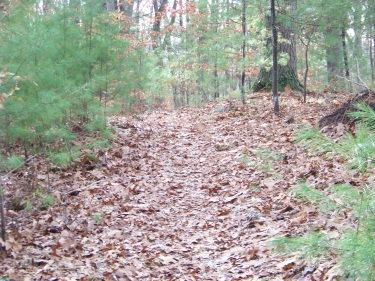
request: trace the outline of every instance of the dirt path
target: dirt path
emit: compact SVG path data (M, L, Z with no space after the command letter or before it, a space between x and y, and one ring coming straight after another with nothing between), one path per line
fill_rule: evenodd
M289 188L302 178L313 178L316 182L324 181L327 175L339 177L343 167L334 165L328 168L323 160L317 157L309 157L292 142L292 135L300 124L319 119L315 108L298 104L292 98L287 109L291 115L275 116L261 104L244 110L226 102L215 103L203 108L187 109L171 112L155 112L135 118L123 117L113 118L110 124L117 125L119 138L116 145L109 153L107 166L101 169L66 173L64 180L55 178L55 186L61 199L58 205L44 212L19 218L17 229L10 222L10 254L0 271L23 280L280 280L320 280L332 266L332 261L312 267L300 260L293 258L287 259L273 252L269 242L274 236L303 232L314 226L325 227L326 219L318 215L316 211L291 199ZM67 195L68 190L80 190L73 194Z

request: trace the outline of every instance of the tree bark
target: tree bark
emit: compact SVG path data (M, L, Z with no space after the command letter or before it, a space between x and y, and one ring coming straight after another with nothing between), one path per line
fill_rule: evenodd
M370 47L370 51L369 49L370 55L369 53L370 57L371 72L372 82L374 82L375 80L374 63L374 55L373 51L375 48L375 37L372 41L370 37L370 45L369 43Z
M171 27L173 27L176 21L176 14L177 4L177 0L174 0L172 10L173 8L172 12L171 21L169 25L169 29L167 29L167 34L165 36L163 45L165 50L166 49L171 45Z
M348 56L348 52L346 42L346 32L344 28L342 28L342 39L343 53L344 63L345 71L345 75L348 79L350 75L349 67Z
M110 12L114 12L116 9L117 4L115 0L107 0L103 5L103 6L106 10Z
M328 27L326 31L326 57L327 75L327 79L329 84L335 87L339 87L340 85L339 80L339 76L343 76L343 58L342 45L340 41L341 31L337 28Z
M159 6L158 4L158 0L154 0L153 2L154 16L154 21L152 29L153 33L151 35L152 41L152 45L153 49L157 48L159 44L158 43L160 35L161 27L161 20L163 16L166 7L168 3L168 0L162 0L162 1Z
M275 13L275 5L274 0L271 0L271 20L272 30L273 60L273 66L272 70L273 74L273 80L272 89L274 105L274 111L275 113L279 113L279 109L278 90L278 44L276 27L275 18L276 18Z
M130 31L131 24L133 20L133 13L134 1L122 1L116 0L116 7L119 11L119 12L125 16L125 32L127 35Z
M278 54L285 53L289 55L288 63L284 66L278 64L277 68L278 74L278 90L283 91L287 85L293 90L302 91L303 87L297 75L296 62L297 62L296 51L296 46L295 37L292 28L284 25L280 22L276 22L276 29L279 31L280 37L284 39L278 45ZM257 80L253 86L253 91L268 90L272 89L273 82L272 77L272 70L268 70L262 67ZM285 4L287 8L295 9L295 2L292 0L284 0L284 4ZM272 40L268 37L267 43L268 55L271 55ZM271 29L271 20L268 16L268 21L269 29ZM286 8L279 12L282 12L285 14L287 9Z
M246 4L246 0L242 0L242 33L243 37L242 46L242 65L241 84L241 92L242 104L245 105L245 87L246 71L245 67L246 51L246 9L247 5Z

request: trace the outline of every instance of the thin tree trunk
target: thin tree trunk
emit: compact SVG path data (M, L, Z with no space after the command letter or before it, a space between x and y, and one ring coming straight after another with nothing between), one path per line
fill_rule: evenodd
M217 54L215 55L214 72L213 71L214 79L214 98L215 100L219 98L220 97L219 90L218 74L217 63Z
M6 240L6 226L5 217L5 213L4 208L5 210L4 203L4 192L3 188L1 184L2 184L2 179L0 179L0 208L1 226L1 237L4 243Z
M340 42L341 33L342 33L339 29L335 28L329 27L326 32L326 58L327 68L328 76L327 74L328 83L335 87L339 87L340 85L338 77L343 75L343 61L342 42Z
M371 67L372 81L373 82L375 81L374 64L374 59L373 55L374 57L373 50L375 45L374 46L373 43L374 43L375 44L375 39L374 38L374 42L373 42L370 40L370 63Z
M246 51L246 0L242 0L242 33L243 37L242 48L242 66L241 85L241 92L242 104L245 105L245 85L246 71L245 67Z
M370 43L370 47L372 44L373 48L372 46L373 49L371 53L372 62L371 66L372 72L372 82L375 82L375 69L374 71L375 65L375 35L373 39L373 44ZM375 30L375 25L373 28L374 32Z
M352 91L352 85L349 78L350 78L349 64L348 55L348 49L346 43L346 32L344 27L342 27L342 41L343 55L345 72L345 76L347 79L348 83L348 87L349 91Z
M173 27L174 23L175 25L176 18L177 0L174 0L173 6L172 9L173 9L172 12L171 21L169 25L169 27ZM163 44L165 49L169 47L171 44L171 29L168 29L168 31L166 35L165 34L164 44Z
M279 113L279 109L278 90L278 50L277 33L275 19L275 4L274 0L271 0L271 17L272 37L272 41L273 49L272 47L273 55L273 70L272 68L273 76L272 91L273 95L274 107L274 111L275 113Z
M307 78L309 69L308 56L309 46L311 39L311 37L308 37L307 41L305 44L301 38L301 41L305 47L305 70L303 80L303 99L304 103L306 103L307 95Z
M162 0L162 2L159 7L158 4L158 0L154 0L153 2L154 14L154 21L152 31L153 29L153 34L151 35L152 41L152 45L153 49L156 49L158 46L158 42L157 42L159 38L161 29L161 20L163 16L165 9L168 3L168 0Z
M344 59L345 75L348 79L350 75L349 69L348 54L348 52L346 42L346 33L344 28L342 28L342 37L343 55Z

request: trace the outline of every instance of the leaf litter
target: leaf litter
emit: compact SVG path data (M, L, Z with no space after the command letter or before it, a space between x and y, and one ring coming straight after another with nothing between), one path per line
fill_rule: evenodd
M298 181L307 180L322 190L337 182L360 181L356 175L350 176L341 162L310 155L293 141L294 133L304 124L314 124L331 109L329 103L312 102L303 105L297 97L283 96L282 115L273 115L268 94L260 93L256 100L244 107L232 101L220 101L198 108L183 108L179 110L149 112L139 116L117 116L109 120L110 125L115 126L118 137L106 154L106 164L89 169L75 167L47 172L42 160L34 161L10 176L5 183L5 197L9 202L23 190L29 188L27 174L31 167L38 170L34 185L51 189L56 204L44 209L29 212L7 208L7 226L9 239L5 243L6 252L1 255L0 274L17 280L334 280L335 257L329 257L320 265L313 266L302 259L284 256L274 251L269 242L274 236L299 234L315 228L328 229L337 223L338 218L330 218L319 214L314 207L293 197L290 190ZM344 101L346 97L341 94L333 98Z

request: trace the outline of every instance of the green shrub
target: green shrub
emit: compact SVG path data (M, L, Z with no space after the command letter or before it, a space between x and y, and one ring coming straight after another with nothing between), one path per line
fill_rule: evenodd
M351 218L347 224L343 224L342 229L336 229L334 234L332 231L316 229L305 234L292 237L278 237L272 241L279 251L286 253L292 253L312 258L321 258L328 252L332 255L336 255L342 272L341 279L346 280L353 280L368 281L375 280L375 185L371 184L360 189L347 184L341 185L333 185L329 190L323 192L314 188L306 183L300 183L292 191L296 197L315 205L317 209L326 214L335 215L345 212L345 217ZM375 113L368 105L359 104L355 107L360 111L351 113L350 116L360 119L362 123L357 124L355 134L349 133L345 134L337 143L330 140L316 129L302 129L295 139L300 142L313 153L324 153L331 152L330 156L339 155L347 160L348 167L362 173L369 173L374 166L375 152Z

